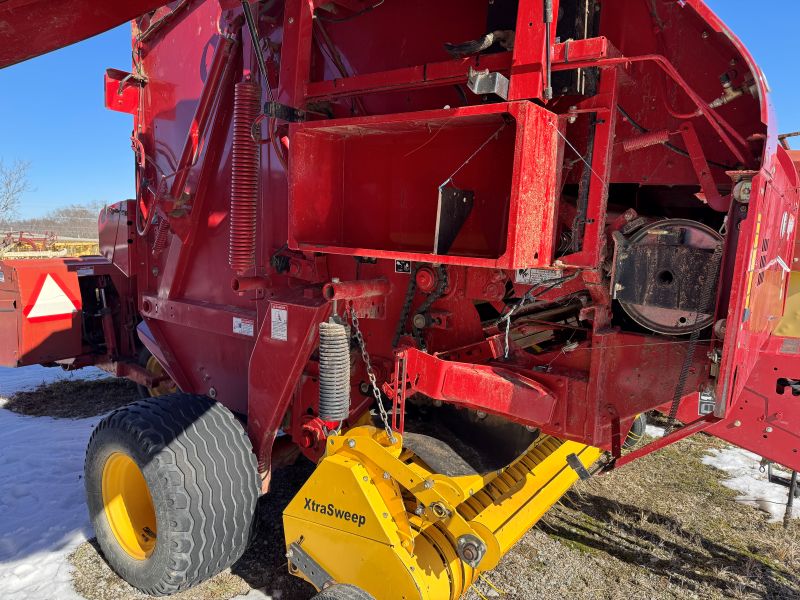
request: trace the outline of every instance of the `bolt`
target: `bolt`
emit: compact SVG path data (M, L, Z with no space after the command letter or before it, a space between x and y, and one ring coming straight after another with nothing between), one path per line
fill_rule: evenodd
M384 471L383 475L383 479L385 480L389 480L391 477L389 473L390 472Z
M362 478L364 482L368 482L369 480L369 478L367 476L363 476Z
M444 403L440 400L434 400L433 405L435 407L441 407L443 404ZM796 258L795 260L797 260Z
M770 426L771 427L766 427L765 430L766 433L771 433L773 432L773 428Z
M391 436L389 440L392 445L393 445L397 444L398 440L395 436Z
M430 489L434 487L434 483L432 480L428 479L426 479L423 485L424 489Z
M486 413L482 411L477 411L476 415L478 419L484 419L487 417L487 413Z
M293 556L293 551L290 549L285 553L285 557L288 558L292 558Z
M217 390L213 387L211 387L208 392L209 397L213 399L216 399L217 395Z
M294 23L294 19L293 17L289 17L288 20L288 24L290 25Z
M577 119L577 115L573 113L577 110L577 106L570 106L569 111L570 115L568 119L568 123L570 124L574 124L575 123Z
M385 519L389 517L388 513L384 512L382 515Z
M740 420L735 420L733 424L734 427L740 427L742 424Z
M360 392L364 395L368 395L370 391L370 387L368 383L366 382L361 382L359 386Z
M356 444L355 440L352 439L348 439L347 442L348 447L350 448L354 448L356 445Z
M415 511L414 511L417 516L421 516L423 515L425 511L424 506L420 504L416 507Z
M711 36L710 35L708 31L703 31L701 35L702 39L706 40L707 39Z
M159 271L158 267L154 266L151 271L153 276L157 277L158 276L160 271Z

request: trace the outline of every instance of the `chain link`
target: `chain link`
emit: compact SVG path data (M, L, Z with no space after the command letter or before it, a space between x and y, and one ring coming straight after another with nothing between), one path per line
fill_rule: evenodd
M365 364L367 375L379 410L380 416L389 440L394 444L396 439L393 433L388 414L384 406L381 393L378 387L377 381L366 346L366 343L360 328L359 320L357 316L355 308L351 306L350 311L350 315L357 342L358 342L363 360Z

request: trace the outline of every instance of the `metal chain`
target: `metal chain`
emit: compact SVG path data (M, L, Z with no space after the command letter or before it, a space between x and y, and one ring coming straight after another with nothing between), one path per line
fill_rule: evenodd
M416 291L416 275L419 265L413 264L410 270L410 278L403 306L392 343L393 348L397 347L400 339L404 333L405 329L405 324L409 316L411 308Z
M350 312L351 320L357 341L359 345L363 361L364 361L368 378L370 383L373 395L376 401L384 428L390 441L394 443L395 439L390 422L388 414L383 404L382 396L377 384L377 380L371 364L371 360L366 347L366 342L360 329L359 320L356 313L355 308L351 307Z
M437 285L434 291L430 293L420 306L416 310L416 314L424 314L428 312L432 305L444 295L449 282L447 269L445 265L440 265L438 272L438 280ZM412 334L419 347L424 351L427 351L422 335L422 329L414 326L412 322Z
M675 390L668 418L668 424L666 428L667 435L675 430L678 424L677 415L694 358L699 337L703 328L696 328L691 334L686 352ZM723 244L719 243L715 248L708 266L708 274L702 290L697 313L695 320L695 324L699 323L705 310L709 310L712 315L712 322L715 311L714 296L723 254Z

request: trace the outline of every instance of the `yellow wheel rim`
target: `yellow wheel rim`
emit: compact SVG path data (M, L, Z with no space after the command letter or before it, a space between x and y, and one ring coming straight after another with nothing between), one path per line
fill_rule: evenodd
M173 393L177 391L177 387L173 381L171 380L162 366L154 356L150 356L147 361L145 367L148 372L155 377L167 377L165 379L153 387L147 388L151 397L157 397Z
M150 556L155 548L157 531L154 506L142 472L132 458L123 453L115 452L109 456L104 466L102 476L102 493L105 512L112 533L122 548L134 559L143 560Z

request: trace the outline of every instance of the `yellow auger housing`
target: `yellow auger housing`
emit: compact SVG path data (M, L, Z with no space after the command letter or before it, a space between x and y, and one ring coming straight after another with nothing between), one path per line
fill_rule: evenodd
M384 431L366 425L328 439L327 453L304 486L283 512L290 571L321 589L334 582L355 584L379 600L457 600L474 582L480 573L494 568L504 554L512 547L601 455L600 449L543 435L507 467L487 475L447 476L435 473L416 455L403 447L403 440L397 433L391 441Z

